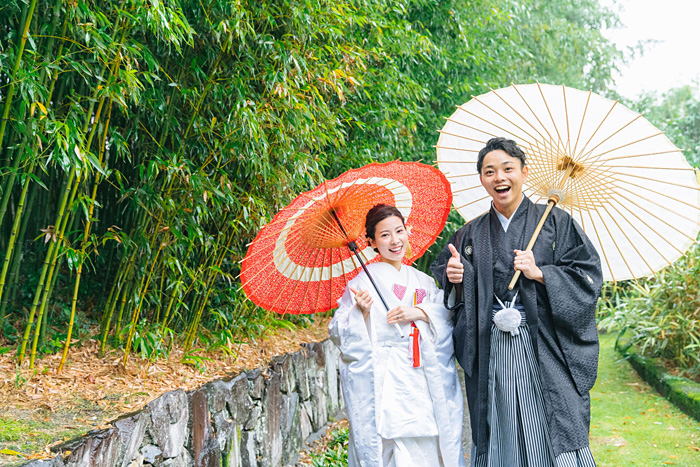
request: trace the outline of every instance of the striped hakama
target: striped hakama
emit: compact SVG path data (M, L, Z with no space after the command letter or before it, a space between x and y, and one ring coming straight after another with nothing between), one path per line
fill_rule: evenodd
M488 447L487 452L477 457L476 446L472 445L471 466L477 467L592 467L596 465L589 447L563 453L555 457L552 447L545 413L543 395L538 363L534 353L530 334L522 305L516 303L515 308L522 314L517 336L504 332L492 324L489 369L487 422L489 427ZM492 316L501 309L499 305L495 304Z

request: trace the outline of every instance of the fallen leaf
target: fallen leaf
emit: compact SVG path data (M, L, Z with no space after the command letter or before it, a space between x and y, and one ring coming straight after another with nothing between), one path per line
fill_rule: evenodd
M11 455L25 457L27 456L25 456L19 452L9 449L2 449L1 451L0 449L0 454Z

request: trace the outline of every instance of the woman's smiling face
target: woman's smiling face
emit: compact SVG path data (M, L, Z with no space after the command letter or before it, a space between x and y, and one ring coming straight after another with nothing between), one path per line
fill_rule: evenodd
M402 260L405 254L408 243L408 234L405 226L400 218L396 216L390 216L377 223L375 229L374 240L370 238L368 240L371 247L378 249L381 257L381 261L393 265L396 269L400 269Z

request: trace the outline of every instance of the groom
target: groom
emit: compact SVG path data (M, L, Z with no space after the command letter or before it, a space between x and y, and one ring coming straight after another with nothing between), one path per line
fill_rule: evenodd
M470 221L454 234L431 268L445 292L445 306L456 311L454 335L455 353L464 371L472 431L472 466L560 465L595 466L588 444L590 413L589 391L596 381L598 350L595 310L602 283L602 276L598 254L578 224L564 210L554 207L546 220L532 251L524 251L546 206L534 204L521 192L529 174L525 154L513 140L493 137L479 153L477 167L481 182L492 199L491 210ZM510 303L521 315L521 325L512 333L503 331L494 325L492 315ZM522 274L513 290L507 289L513 273L519 270Z

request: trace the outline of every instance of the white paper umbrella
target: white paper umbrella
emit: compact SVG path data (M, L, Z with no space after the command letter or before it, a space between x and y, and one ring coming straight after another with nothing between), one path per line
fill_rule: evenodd
M674 262L696 241L700 227L700 188L698 177L681 152L665 135L642 116L619 103L593 93L562 86L527 84L503 88L475 97L457 109L442 129L437 148L438 165L452 183L454 206L467 221L489 209L491 199L480 184L476 166L478 152L490 138L500 136L515 140L528 156L529 176L523 192L534 202L549 200L567 211L578 221L600 253L605 280L619 281L649 275Z

